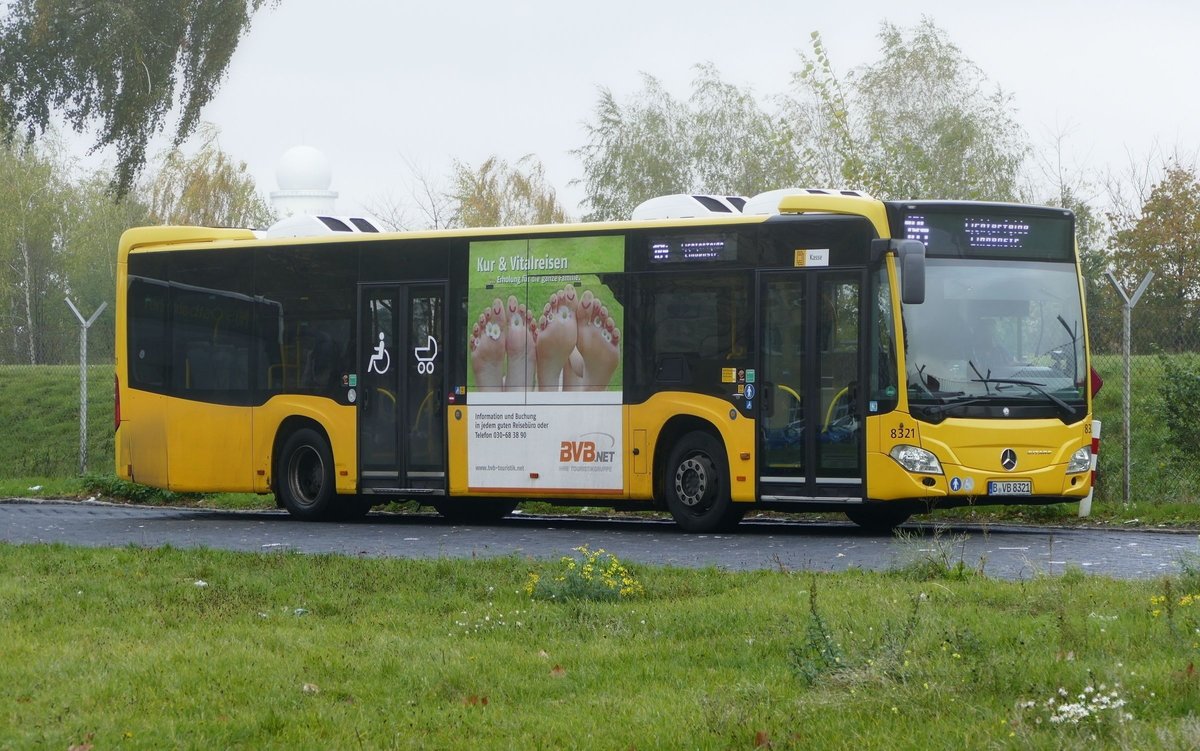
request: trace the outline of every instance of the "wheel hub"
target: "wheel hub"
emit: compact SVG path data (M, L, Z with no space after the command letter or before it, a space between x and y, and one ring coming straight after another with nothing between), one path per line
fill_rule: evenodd
M683 504L690 507L694 507L700 504L704 498L708 490L710 482L710 469L706 460L699 457L689 457L680 464L676 471L675 482L676 495Z
M294 497L306 504L310 504L316 501L321 492L324 479L324 469L321 455L310 447L306 446L295 451L290 461L288 481Z

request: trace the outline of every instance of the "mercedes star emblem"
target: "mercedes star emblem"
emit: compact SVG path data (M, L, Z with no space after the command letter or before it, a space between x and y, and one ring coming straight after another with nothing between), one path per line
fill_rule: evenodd
M1001 464L1006 471L1010 471L1014 470L1017 464L1017 456L1014 450L1010 449L1005 449L1001 455Z

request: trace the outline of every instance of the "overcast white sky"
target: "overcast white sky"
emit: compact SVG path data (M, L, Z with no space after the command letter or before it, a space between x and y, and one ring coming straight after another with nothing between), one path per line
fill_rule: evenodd
M839 72L879 58L877 34L881 20L909 27L928 14L992 81L1013 95L1016 115L1039 148L1060 131L1069 132L1068 156L1074 163L1098 171L1126 166L1130 154L1144 159L1154 144L1194 154L1200 142L1200 98L1196 93L1200 4L1193 0L1077 1L940 2L705 0L682 2L619 0L596 4L541 0L418 2L383 0L282 0L278 7L260 13L238 49L224 85L203 116L220 128L222 149L247 162L264 195L275 189L275 167L284 151L295 144L311 144L330 157L341 212L355 212L391 196L402 199L408 158L437 178L446 175L453 157L475 165L493 153L513 162L526 153L537 153L572 214L582 193L566 184L581 173L571 150L585 143L582 122L589 117L601 85L623 98L641 88L640 71L656 76L678 97L688 96L694 64L711 60L727 80L765 95L783 92L812 31L820 31Z

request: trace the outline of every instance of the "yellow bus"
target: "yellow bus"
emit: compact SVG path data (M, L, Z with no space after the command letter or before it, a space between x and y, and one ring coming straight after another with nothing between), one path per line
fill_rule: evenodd
M138 227L123 234L118 258L116 472L123 479L171 490L274 493L279 505L303 519L346 518L393 499L417 500L456 520L500 518L528 498L558 504L668 510L684 530L729 529L750 509L842 512L862 526L889 528L930 509L967 505L1080 502L1090 493L1092 387L1081 281L1071 212L1056 208L975 202L881 201L853 191L787 190L755 197L671 196L643 203L631 221L385 234L362 218L309 217L322 234L185 227Z

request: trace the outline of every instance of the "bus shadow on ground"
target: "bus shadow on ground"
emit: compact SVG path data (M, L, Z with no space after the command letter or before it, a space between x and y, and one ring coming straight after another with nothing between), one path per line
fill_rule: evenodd
M952 524L915 520L889 531L864 529L851 522L832 519L793 519L782 517L748 518L731 530L701 534L683 531L669 518L653 518L634 516L612 516L516 514L497 520L466 523L431 513L373 512L359 519L342 521L310 522L296 520L283 511L196 511L192 517L198 520L208 518L249 519L303 525L394 526L487 529L555 529L663 533L682 536L721 537L789 536L887 538L899 536L931 539L937 537L999 533L1010 535L1045 535L1049 531L1063 535L1071 530L1031 526L974 524Z

